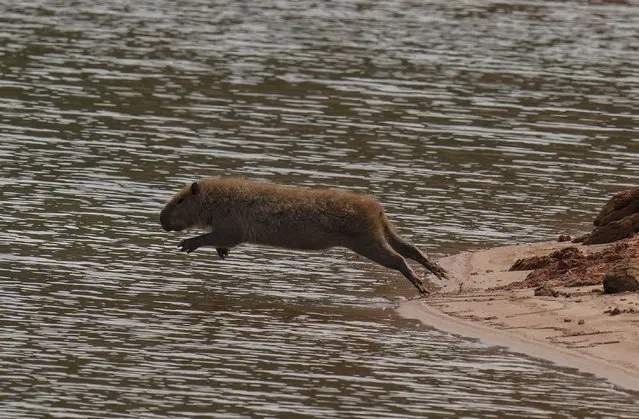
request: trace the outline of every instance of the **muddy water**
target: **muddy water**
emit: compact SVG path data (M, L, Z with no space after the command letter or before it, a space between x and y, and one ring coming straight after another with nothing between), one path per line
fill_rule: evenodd
M0 167L2 187L0 278L0 412L3 417L344 417L527 416L639 415L636 397L593 377L397 319L391 303L414 293L407 281L339 249L311 254L247 246L236 248L224 262L208 249L185 256L174 247L184 235L163 233L157 219L162 205L182 183L204 176L239 175L296 185L337 186L376 194L403 232L435 257L469 248L540 239L587 229L593 214L610 193L636 184L639 145L638 134L639 7L618 2L503 3L477 2L212 2L208 1L80 2L0 2Z

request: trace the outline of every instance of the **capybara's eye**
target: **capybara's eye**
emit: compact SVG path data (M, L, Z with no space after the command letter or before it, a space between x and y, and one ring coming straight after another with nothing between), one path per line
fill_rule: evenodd
M179 204L183 202L184 200L184 198L182 197L180 198L176 201L176 204Z

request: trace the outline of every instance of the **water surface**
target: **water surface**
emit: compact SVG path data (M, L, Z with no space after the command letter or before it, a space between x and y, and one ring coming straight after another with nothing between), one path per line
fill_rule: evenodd
M554 238L587 230L596 212L613 192L635 186L639 165L638 109L639 6L620 2L354 2L259 2L159 1L130 4L115 1L81 2L0 2L0 169L2 188L0 279L0 409L3 417L314 417L605 416L639 416L636 396L593 377L398 319L391 304L415 293L406 279L339 249L313 254L250 246L238 247L222 262L211 248L184 255L174 247L186 235L161 231L158 212L179 186L203 176L239 175L293 185L341 187L373 194L382 201L400 230L434 258L477 247Z

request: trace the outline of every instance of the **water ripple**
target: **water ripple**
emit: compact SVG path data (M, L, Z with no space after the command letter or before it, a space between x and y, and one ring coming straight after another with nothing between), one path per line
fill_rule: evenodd
M639 415L636 397L586 375L397 319L390 302L413 292L406 280L339 249L313 254L249 246L237 247L224 262L210 249L182 255L175 246L184 235L162 232L157 212L178 187L201 176L239 175L296 185L341 187L377 195L403 233L434 256L480 246L553 238L559 233L579 233L611 193L637 184L639 140L637 136L637 5L621 2L488 3L484 2L238 2L188 0L173 2L0 2L0 71L0 175L3 195L0 236L7 248L0 256L0 411L3 417L116 417L120 418L317 416L324 417L565 416L569 417Z

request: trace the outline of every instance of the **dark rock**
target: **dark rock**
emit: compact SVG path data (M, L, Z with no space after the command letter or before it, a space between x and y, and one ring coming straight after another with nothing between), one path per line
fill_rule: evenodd
M572 239L571 243L582 243L588 238L590 234L588 233L587 233Z
M639 232L639 211L620 220L612 221L602 226L598 227L582 242L587 245L609 243L631 237L637 232Z
M635 233L639 232L639 188L620 192L616 194L606 203L597 216L594 221L595 229L590 233L572 240L574 242L581 242L587 245L609 243L632 237Z
M636 189L623 191L616 194L606 203L594 221L594 225L598 227L604 226L612 222L620 220L626 217L639 212L639 188Z
M573 240L571 239L573 238L569 235L560 235L557 240L559 242L565 242Z
M628 291L639 291L639 282L635 276L635 275L627 271L626 272L614 273L610 273L606 274L603 278L603 285L604 293L608 294L612 294L617 293Z

